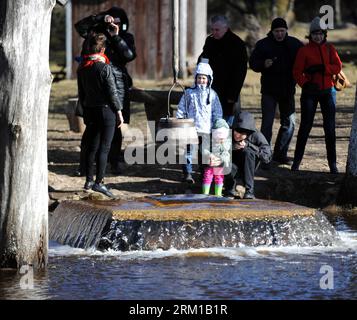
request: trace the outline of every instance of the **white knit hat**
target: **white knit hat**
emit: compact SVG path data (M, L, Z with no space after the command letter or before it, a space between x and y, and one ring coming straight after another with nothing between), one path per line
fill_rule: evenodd
M205 75L210 77L212 82L213 78L213 71L209 64L208 63L200 62L197 66L195 72L195 76L197 76L199 74Z

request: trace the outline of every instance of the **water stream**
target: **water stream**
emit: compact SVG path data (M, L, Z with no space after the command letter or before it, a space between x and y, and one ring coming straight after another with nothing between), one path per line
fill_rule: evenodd
M17 274L12 271L0 271L0 299L160 299L320 299L357 299L357 215L341 214L327 217L337 231L335 240L327 245L307 246L292 243L282 246L269 243L254 246L242 244L231 247L218 247L194 249L175 249L163 250L159 248L154 250L118 251L112 249L101 251L92 248L86 249L73 248L50 242L49 267L46 272L34 275L33 288L24 288L24 275ZM332 271L332 288L327 289L320 283L327 270Z
M335 230L322 213L317 212L315 215L303 217L297 216L288 219L280 218L271 218L233 221L225 220L203 221L192 221L188 222L182 221L119 221L113 220L109 228L102 237L98 245L99 249L128 250L151 250L160 249L167 250L172 248L179 249L222 247L234 247L245 246L252 247L265 245L270 246L330 246L339 242L339 237Z

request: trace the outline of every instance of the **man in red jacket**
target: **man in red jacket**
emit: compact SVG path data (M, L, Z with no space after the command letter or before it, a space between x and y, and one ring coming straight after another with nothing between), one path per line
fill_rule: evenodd
M321 110L323 117L323 127L324 129L328 163L330 169L330 173L337 174L338 170L336 166L336 144L335 121L335 102L333 96L333 90L334 84L332 80L333 75L338 74L341 70L342 64L336 50L333 45L326 42L327 34L327 30L322 28L320 22L320 18L316 16L311 23L309 37L310 42L299 50L294 64L293 73L295 79L302 88L301 101L301 120L297 140L293 164L291 168L292 171L298 171L304 154L305 148L313 123L318 103L320 104Z

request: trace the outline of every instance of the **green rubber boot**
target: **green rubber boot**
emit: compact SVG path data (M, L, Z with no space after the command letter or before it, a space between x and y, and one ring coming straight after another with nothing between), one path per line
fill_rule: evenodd
M209 195L210 189L210 185L203 184L202 187L202 194L207 195Z
M223 185L215 185L215 196L220 197L222 197L222 193Z

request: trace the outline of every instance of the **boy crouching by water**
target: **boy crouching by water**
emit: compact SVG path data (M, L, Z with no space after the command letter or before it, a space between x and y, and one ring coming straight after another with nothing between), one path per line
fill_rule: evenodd
M262 133L256 129L254 116L248 112L244 111L237 115L233 123L232 156L232 169L229 175L226 176L225 185L225 194L228 196L237 196L235 190L237 182L236 179L242 178L245 189L244 199L255 199L254 190L254 178L255 172L258 167L260 162L269 163L272 157L272 151L270 145Z

